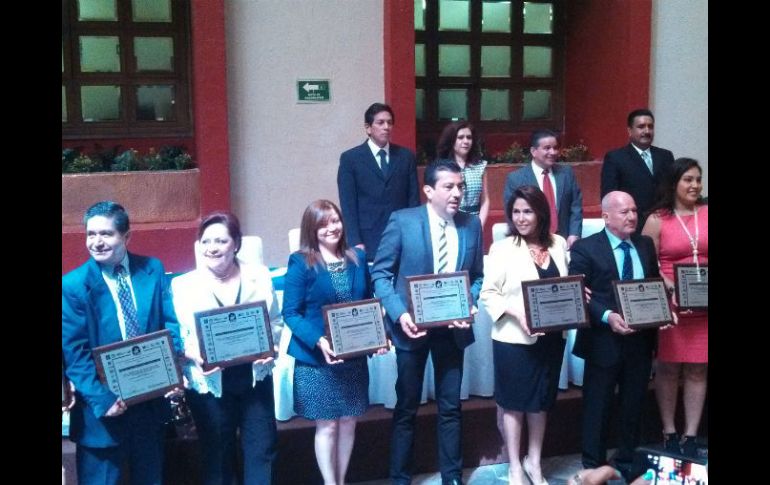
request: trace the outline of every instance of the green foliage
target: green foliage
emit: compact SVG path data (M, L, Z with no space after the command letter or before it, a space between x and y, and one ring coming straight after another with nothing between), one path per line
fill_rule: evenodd
M62 173L102 172L107 171L117 172L122 171L157 170L184 170L194 168L195 164L190 156L182 146L162 146L158 152L151 147L148 154L142 155L135 149L121 150L119 145L106 149L96 143L93 151L88 154L83 153L82 147L62 149Z
M526 150L517 142L513 142L507 150L494 153L486 158L490 163L529 163L531 159L531 155L528 150Z
M560 159L565 162L577 162L589 160L589 154L588 149L582 142L580 143L563 148L560 151Z

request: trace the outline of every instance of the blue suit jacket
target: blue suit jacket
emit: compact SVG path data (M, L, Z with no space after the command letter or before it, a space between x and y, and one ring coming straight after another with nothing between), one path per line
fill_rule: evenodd
M653 173L650 172L642 158L630 143L624 147L608 152L604 159L601 172L601 197L612 191L621 191L629 193L633 198L637 206L639 218L636 234L640 234L647 217L647 213L656 201L658 187L665 177L666 173L672 169L674 158L673 153L668 150L652 146L650 148L653 166Z
M591 361L595 365L606 367L619 363L621 353L643 359L651 358L657 329L645 329L626 336L622 336L612 331L609 325L600 321L605 310L618 311L611 282L620 279L612 248L605 230L578 241L571 247L570 275L585 274L585 285L591 289L592 293L588 308L591 327L578 330L573 353L578 356ZM654 245L650 237L633 234L631 240L637 250L646 278L659 277L658 263Z
M426 338L413 339L404 334L397 319L408 310L408 286L405 277L434 273L431 237L428 218L427 207L423 205L419 207L400 210L393 213L383 234L372 270L372 276L376 297L381 298L387 313L385 320L396 348L411 350L419 348L425 344ZM480 221L477 216L459 212L453 216L458 235L458 257L456 265L456 271L468 270L470 279L473 304L477 302L483 278L483 247ZM462 349L474 342L473 329L452 329L457 346Z
M130 413L141 413L149 420L165 421L169 416L169 405L165 399L160 398L133 405L122 416L112 417L103 416L118 398L106 386L99 381L92 353L94 347L122 341L116 308L109 289L102 276L100 267L92 258L85 263L62 277L62 350L66 368L65 373L75 386L77 402L71 412L70 423L70 439L88 447L105 447L118 445L132 430L127 426L125 417ZM175 315L168 287L168 281L160 260L128 253L132 284L137 304L137 318L142 334L165 329L171 330L175 351L180 352L179 325Z
M570 235L581 236L583 215L582 206L582 194L572 169L569 165L554 164L552 169L556 184L556 191L557 197L556 204L558 219L557 233L566 239ZM507 207L508 200L519 186L530 185L539 187L537 179L530 163L523 167L508 174L504 191L503 208Z
M322 352L316 345L320 337L326 333L321 306L338 303L330 275L325 267L317 266L308 269L303 253L295 252L290 256L286 275L282 314L286 325L291 329L292 335L287 352L302 362L313 365L327 365ZM359 261L358 266L348 260L349 269L348 274L351 284L353 301L372 298L372 290L368 268L363 250L355 248Z
M337 177L339 197L348 245L352 247L364 243L367 260L373 260L383 231L392 211L420 205L415 156L411 151L398 145L390 144L388 177L384 176L367 143L363 144L341 153Z

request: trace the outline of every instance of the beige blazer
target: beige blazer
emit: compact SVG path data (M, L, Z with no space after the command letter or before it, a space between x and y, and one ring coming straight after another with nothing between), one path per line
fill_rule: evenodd
M217 308L218 304L206 281L203 267L174 278L171 283L174 308L180 324L180 333L185 352L194 355L200 355L199 345L194 313L200 311ZM268 268L263 265L247 264L239 260L241 272L241 303L245 303L265 300L272 328L274 346L278 344L283 323ZM202 394L210 392L216 397L222 397L221 371L207 376L203 375L199 366L187 361L183 368L186 385ZM264 365L253 365L254 384L268 376L274 364Z
M494 323L492 329L492 339L503 342L531 345L537 341L537 337L531 337L525 333L518 320L504 311L509 308L514 308L524 313L524 304L521 282L540 278L525 242L516 245L513 235L492 244L484 265L484 278L480 295L480 300ZM565 239L554 233L554 243L548 250L561 275L565 277L568 273L568 256Z

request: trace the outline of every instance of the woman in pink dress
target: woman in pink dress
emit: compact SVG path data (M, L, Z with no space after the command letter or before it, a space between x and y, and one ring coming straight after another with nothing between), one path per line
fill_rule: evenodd
M673 265L679 263L708 264L708 207L701 198L702 186L702 171L697 161L689 158L680 158L675 161L668 178L662 185L659 198L644 226L642 233L653 238L658 254L661 274L672 297L673 306L678 315L678 325L660 329L658 337L658 359L655 381L656 395L663 425L664 443L666 449L692 456L697 456L696 434L699 426L707 388L708 338L708 312L678 311L676 298L673 294L674 286ZM683 377L683 396L685 415L684 436L681 440L674 423L680 373Z

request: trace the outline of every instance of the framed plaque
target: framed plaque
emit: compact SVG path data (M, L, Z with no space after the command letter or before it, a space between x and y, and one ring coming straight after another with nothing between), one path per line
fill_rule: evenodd
M64 370L63 363L62 365L62 407L63 409L69 404L70 400L70 392L69 383L65 375Z
M273 341L268 311L265 301L254 302L224 307L194 313L196 324L201 356L204 361L203 370L209 370L215 367L227 367L254 361L261 358L274 357Z
M472 323L469 274L467 270L458 272L411 276L406 277L409 290L409 309L417 326L426 328L440 326L447 326L455 321L460 321Z
M628 326L632 328L643 328L658 327L673 323L673 319L669 306L665 285L662 278L650 278L646 279L614 281L612 283L617 304L620 312Z
M387 338L382 313L382 307L379 299L369 299L352 302L327 305L322 307L326 331L326 336L338 358L342 359L371 354L382 348L388 348Z
M94 348L93 354L99 376L112 392L117 395L128 405L134 404L162 396L176 387L182 387L182 378L176 355L172 345L170 330L162 330L115 343Z
M547 278L528 281L522 281L526 318L531 331L546 332L590 326L585 298L584 275L579 275L565 277Z
M708 264L702 264L696 265L691 263L689 264L674 264L675 289L679 310L708 311Z

